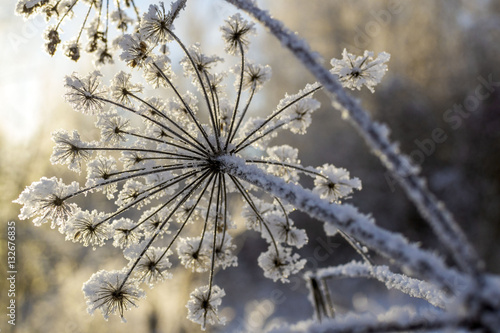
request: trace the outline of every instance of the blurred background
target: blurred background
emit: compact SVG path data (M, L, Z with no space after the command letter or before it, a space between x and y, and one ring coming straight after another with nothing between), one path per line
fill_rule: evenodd
M492 273L500 273L500 28L500 2L486 0L445 2L396 0L388 1L351 0L326 1L274 0L257 2L308 42L323 58L327 66L332 57L340 58L343 48L359 56L365 50L390 52L389 71L373 95L367 90L351 92L375 119L388 124L392 131L391 137L420 165L431 189L452 211ZM75 112L63 101L63 77L75 71L86 73L92 69L90 56L84 54L78 64L58 53L52 58L43 51L42 33L46 24L40 16L26 22L14 14L15 0L7 0L0 7L0 157L0 220L2 224L0 253L2 308L7 305L4 291L8 289L6 278L6 221L16 221L17 234L16 243L17 269L16 294L17 314L15 332L190 332L200 330L185 319L187 297L200 278L181 269L174 269L174 279L149 290L138 308L126 313L128 322L123 325L117 317L105 322L101 315L88 316L81 289L82 284L98 269L117 269L125 264L120 255L109 246L94 251L69 242L47 225L35 229L30 221L18 221L17 216L20 207L12 202L26 186L44 176L58 176L66 181L83 178L60 166L51 166L49 162L52 146L49 134L56 129L94 129L93 120ZM363 182L363 189L348 200L364 212L373 214L378 224L398 232L430 249L441 250L441 246L416 210L352 127L330 105L326 97L318 93L323 108L313 114L313 122L306 135L282 135L274 142L298 147L302 164L315 166L330 163L346 168ZM237 235L239 266L219 273L216 278L226 291L223 314L232 321L224 327L208 329L213 332L262 331L264 327L280 320L296 321L310 318L313 314L301 275L293 278L289 285L275 284L263 278L256 259L266 244L256 235L249 232ZM251 46L250 58L273 67L273 77L260 94L258 105L261 112L270 112L286 92L292 94L314 80L298 61L260 28ZM187 45L199 41L205 51L223 56L223 46L218 28L235 10L221 1L191 0L175 26ZM362 279L332 281L330 288L337 311L380 311L388 304L407 303L409 298ZM308 261L309 270L359 259L342 238L324 238L321 224L295 212L293 218L296 224L307 229L311 244L298 252ZM2 311L1 332L11 329ZM121 66L103 68L109 78ZM432 134L437 128L446 133L436 140Z

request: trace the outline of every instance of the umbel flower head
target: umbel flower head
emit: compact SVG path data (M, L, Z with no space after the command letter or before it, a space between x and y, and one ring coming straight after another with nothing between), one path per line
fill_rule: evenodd
M261 191L228 171L226 161L236 159L250 168L259 168L270 177L278 177L289 183L298 183L302 175L314 178L317 192L329 200L338 202L360 187L359 179L350 179L347 172L329 165L318 168L301 166L297 149L287 145L271 146L272 138L285 129L304 135L311 122L311 114L321 106L312 95L322 87L317 83L310 84L296 94L285 96L275 109L260 117L252 107L252 99L270 78L270 68L249 62L246 57L252 25L239 15L231 16L222 30L229 54L235 54L240 66L234 75L227 75L231 71L214 72L215 64L222 62L223 58L204 54L200 45L186 46L172 30L172 17L177 15L178 7L172 6L171 12L166 13L163 4L151 6L142 23L143 34L125 35L122 41L122 57L130 67L142 72L146 81L156 89L154 97L144 96L142 85L136 83L131 73L118 72L108 87L102 83L102 75L96 71L82 77L75 73L66 79L66 98L75 110L97 118L95 123L102 136L99 141L85 142L77 131L70 133L61 130L54 133L55 148L51 159L53 163L65 164L74 172L86 167L87 181L82 187L77 184L64 185L61 180L43 178L25 189L16 202L23 204L20 219L33 218L36 225L51 221L71 241L95 248L107 243L123 250L127 265L120 271L95 273L83 288L90 312L100 309L105 317L115 313L123 318L124 312L137 304L143 293L139 288L140 282L151 286L170 277L171 257L176 250L181 265L194 272L208 275L208 284L193 291L188 304L188 318L202 325L224 323L218 312L225 291L215 284L216 270L237 266L232 234L236 226L229 203L234 195L244 202L243 215L246 227L260 233L269 249L257 259L264 276L276 281L286 282L306 264L293 250L308 243L305 231L296 227L289 215L294 209L277 198L263 199ZM170 62L161 43L173 42L185 53L181 63L185 74L191 76L196 92L180 91L175 84ZM102 192L108 200L113 200L117 208L111 212L99 212L78 207L73 201L77 196ZM236 95L227 94L224 83L230 77L235 79Z

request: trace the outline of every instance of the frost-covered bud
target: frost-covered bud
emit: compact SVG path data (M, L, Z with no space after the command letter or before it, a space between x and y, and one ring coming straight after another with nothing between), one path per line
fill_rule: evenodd
M108 64L112 64L114 63L112 54L111 54L110 50L107 45L106 45L99 47L95 52L94 64L98 67L102 65Z
M111 21L112 22L116 23L116 27L123 32L127 30L130 25L134 25L135 21L135 20L127 15L126 11L120 8L116 10L112 11L109 17Z
M282 243L299 248L303 246L308 242L308 238L305 231L297 228L293 225L293 221L286 216L284 216L281 214L274 213L272 214L267 214L265 217L265 221L268 228L262 228L262 237L270 243L274 242Z
M143 89L142 85L138 84L135 84L131 82L132 75L124 72L125 71L121 71L116 74L111 83L110 91L112 99L117 102L121 104L129 106L132 105L131 97L138 93L141 93Z
M207 323L212 325L217 324L225 324L225 317L218 317L218 309L222 302L222 297L225 296L225 291L216 285L210 286L206 285L197 288L190 294L190 298L186 306L188 309L188 319L201 325L202 330L205 330Z
M232 243L232 237L227 233L218 233L216 243L214 247L213 242L213 235L208 235L210 242L209 247L215 250L215 266L225 269L229 267L238 265L236 255L233 253L237 246Z
M87 310L92 315L95 310L99 309L107 321L109 315L118 314L125 323L124 312L133 307L137 307L137 300L145 297L145 293L138 287L137 282L128 277L126 271L109 271L101 270L92 275L90 279L83 285L83 290L88 306Z
M277 176L282 178L288 182L297 182L299 178L297 170L286 166L286 164L297 164L301 162L298 159L298 149L292 147L288 145L269 147L266 151L269 157L268 160L273 162L273 164L269 164L267 169L269 173Z
M67 203L66 201L70 196L74 194L79 190L79 186L77 182L73 182L69 185L65 185L62 180L55 177L50 178L42 177L39 182L35 182L28 186L14 202L23 205L19 217L22 220L34 217L33 223L37 226L52 220L51 228L53 228L57 225L64 225L65 221L76 209L75 203Z
M243 84L243 88L246 89L259 90L267 82L271 79L272 71L269 65L264 66L251 63L252 62L247 62L244 67ZM239 75L242 68L238 66L235 72ZM239 84L239 80L236 80L235 84Z
M255 33L254 24L243 19L241 15L238 13L225 20L226 24L220 28L222 32L224 41L226 42L226 52L230 54L236 55L240 53L242 47L245 52L248 48L248 35Z
M131 179L126 182L122 189L119 193L118 198L115 203L117 205L122 207L130 204L139 200L145 196L142 196L145 186L142 182L135 180Z
M170 32L174 30L173 22L185 5L185 2L181 1L176 1L171 4L171 8L169 12L165 12L165 7L163 2L160 2L159 5L154 4L149 6L148 11L143 16L140 27L141 34L143 35L154 44L159 43L163 44L172 40L173 39Z
M176 220L184 222L185 221L189 222L197 220L201 217L201 210L196 208L200 207L196 205L198 203L194 200L188 200L176 211L175 216Z
M121 152L122 158L121 156L120 160L123 164L125 169L136 169L145 167L147 162L146 157L147 159L147 154L141 150L145 147L144 143L139 141L140 142L136 142L130 149L132 150L124 150Z
M111 227L113 230L113 246L119 248L124 249L134 244L138 244L142 236L142 231L138 227L137 223L132 220L128 218L120 218L112 222Z
M285 123L283 128L288 129L293 133L300 134L305 134L308 128L312 121L312 113L320 107L320 103L316 99L309 97L303 98L296 101L297 97L295 96L289 96L284 99L280 102L280 106L285 106L293 101L293 104L286 108L283 122Z
M142 215L140 219L141 222L140 227L144 233L146 237L150 237L157 233L161 237L166 234L170 233L169 229L168 217L170 212L164 208L162 204L151 208L145 211Z
M134 269L135 275L139 281L144 282L151 288L156 284L172 277L171 273L167 271L172 265L168 258L172 255L172 251L165 248L151 247L139 258L139 256L142 252L145 246L144 242L130 247L125 251L126 257L130 260L130 264L133 265L138 258L137 264Z
M49 0L19 0L16 5L16 12L18 15L22 15L26 18L35 13L39 12L40 9L49 4Z
M97 119L96 127L100 129L101 133L101 142L105 144L115 145L116 144L125 142L127 139L127 134L132 132L130 125L130 121L123 117L118 115L116 111L100 114Z
M349 172L345 169L341 168L337 168L329 164L324 164L322 167L318 168L319 173L316 177L314 181L315 186L314 191L319 194L322 199L328 199L333 202L347 196L352 193L353 189L360 190L362 189L361 182L358 178L349 178L350 176Z
M147 83L151 85L154 88L165 87L169 87L168 81L172 82L175 78L174 74L171 67L171 62L167 55L162 55L154 57L152 61L149 65L145 67L143 75Z
M181 96L182 102L177 98L172 99L167 102L167 107L172 113L178 122L183 123L181 124L186 124L186 127L192 127L193 123L190 123L190 118L188 117L189 111L196 114L198 101L197 96L192 93L188 91Z
M45 45L47 53L49 53L51 56L55 54L58 45L61 41L59 37L59 33L58 32L54 26L50 26L45 30L43 38L47 41Z
M63 46L64 52L66 56L75 62L79 60L80 56L80 51L81 47L77 41L68 41L70 42L66 42Z
M225 89L225 85L223 84L224 80L227 77L226 73L207 73L206 81L207 85L208 86L210 91L216 94L220 97L218 98L222 98L226 95Z
M189 56L190 54L191 59L187 56L183 58L180 62L183 68L185 74L190 74L196 77L196 70L200 73L207 72L218 63L224 61L224 59L215 55L209 56L206 55L201 52L199 43L196 43L188 48ZM192 58L195 68L193 68L193 63L190 62Z
M118 43L123 51L120 55L120 58L126 62L129 66L133 68L138 67L142 67L151 60L150 54L151 48L147 41L139 34L130 35L126 33L121 39Z
M363 56L356 57L355 55L348 53L345 48L343 51L341 60L333 58L331 62L332 67L331 72L339 76L339 79L343 86L352 90L356 89L360 90L364 84L373 94L375 86L380 83L387 70L387 65L385 64L390 58L390 54L383 52L378 54L377 58L373 58L374 53L369 51L364 51Z
M78 77L76 73L70 76L66 76L65 82L65 86L67 89L65 96L66 100L70 103L75 110L90 115L96 114L101 110L104 105L104 101L101 99L105 97L106 91L101 85L99 78L102 74L98 71L94 71L83 78Z
M289 276L298 272L305 266L306 260L300 258L299 254L292 254L290 248L285 248L278 245L270 245L267 252L261 254L258 259L258 263L264 272L264 276L275 281L279 280L283 283L289 282Z
M150 97L146 99L146 103L142 104L137 111L137 113L146 117L149 119L160 120L165 118L166 110L166 104L161 98L155 97ZM160 127L162 131L165 131L165 128L161 126L162 125L157 122L146 121L148 131L150 131L152 127Z
M114 199L114 194L117 190L117 182L111 181L111 177L116 174L119 174L115 158L111 156L98 156L97 158L91 161L87 165L87 178L86 187L101 191L105 194L108 200Z
M211 258L211 249L208 245L208 242L202 242L201 237L186 237L178 240L177 252L182 264L187 268L197 272L204 272L210 270Z
M69 169L76 172L80 172L81 164L83 161L88 159L91 155L94 144L81 141L78 133L75 129L71 134L64 130L59 130L52 133L52 138L56 145L54 146L52 155L50 159L52 164L67 164Z
M263 219L262 215L273 210L274 206L273 204L260 200L256 198L252 197L252 201L254 202L254 207L251 206L247 203L243 206L242 215L245 221L247 229L259 231L263 230L262 229L262 225L261 223Z
M66 235L66 240L70 240L74 242L79 242L86 246L91 245L94 249L98 246L103 246L106 240L110 238L111 234L111 229L109 224L106 220L106 214L97 212L95 209L91 212L87 211L79 211L72 216L65 225L64 232Z

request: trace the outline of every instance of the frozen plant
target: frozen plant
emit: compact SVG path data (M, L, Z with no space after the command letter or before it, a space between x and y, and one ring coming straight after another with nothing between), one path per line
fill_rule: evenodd
M298 150L287 145L269 146L270 139L283 130L304 134L311 121L311 114L321 105L311 96L322 87L317 84L309 85L297 94L287 96L263 118L256 117L251 107L254 96L271 77L271 68L247 60L246 55L254 27L239 14L229 18L221 29L228 54L238 56L240 63L235 76L236 98L231 102L225 90L224 79L230 73L213 71L214 66L224 60L220 57L203 54L200 45L186 46L171 29L171 22L156 27L153 14L164 6L151 5L141 21L139 33L124 36L119 43L122 49L121 57L131 67L143 72L145 81L157 89L154 97L143 97L143 85L134 82L132 74L122 71L118 72L107 87L101 81L101 73L95 71L83 77L74 74L66 78L66 98L75 110L96 118L96 126L102 135L100 141L84 142L77 131L59 130L53 133L54 147L51 163L66 165L75 172L87 171L87 184L66 186L60 179L44 179L34 183L23 192L17 202L23 205L21 219L35 217L34 222L38 225L48 221L71 241L96 248L108 242L123 250L129 264L119 272L100 272L92 277L83 289L91 312L99 308L106 318L115 313L123 317L124 311L134 306L143 292L137 287L142 282L151 285L169 278L170 256L176 251L182 265L196 273L208 273L208 284L193 291L188 306L188 318L202 325L225 322L217 313L225 291L215 284L215 270L238 265L230 232L236 227L230 213L229 196L239 193L245 204L244 213L249 219L245 225L261 234L269 245L268 250L260 255L258 263L267 278L286 282L306 264L292 249L307 244L306 231L297 228L289 215L293 208L276 195L267 203L258 194L259 189L230 172L236 162L252 165L265 180L278 177L291 184L298 184L300 174L314 178L316 186L314 190L327 200L338 202L362 185L357 178L351 179L347 171L327 164L319 168L303 167L298 158ZM174 41L186 53L181 62L184 72L194 80L197 93L179 91L175 84L170 62L160 41ZM117 209L111 213L85 210L70 202L76 197L100 191L116 203ZM202 123L202 112L207 114L208 123Z
M389 132L386 126L373 121L370 117L353 98L346 94L341 85L346 86L345 77L355 79L360 78L359 71L367 61L381 68L381 61L389 56L383 54L377 61L369 58L373 55L365 52L365 56L356 58L344 51L344 61L332 60L332 65L347 65L346 69L337 68L331 72L324 68L308 44L266 11L261 9L252 0L225 0L238 8L248 13L267 28L318 80L329 94L333 107L341 112L344 118L350 121L384 165L392 174L429 224L454 261L455 266L447 266L434 254L426 253L400 236L391 234L382 229L374 230L369 225L370 219L351 209L329 209L319 204L311 210L309 196L298 200L292 193L287 199L297 207L325 222L325 232L331 235L339 231L346 232L358 242L389 258L402 269L432 283L451 297L451 301L446 304L443 310L419 313L391 310L383 316L367 318L349 314L346 318L337 318L321 323L310 321L280 328L277 332L303 331L318 332L365 332L451 330L494 332L500 331L500 278L486 274L480 259L446 207L427 189L425 180L418 175L419 171L389 138ZM333 317L332 306L325 280L331 277L328 272L336 270L332 268L322 275L321 286L314 273L310 274L311 299L317 311L317 316L321 321L321 316ZM368 259L364 260L370 265L367 275L383 281L391 287L396 285L390 280L402 279L400 289L412 295L418 295L420 283L390 273L378 275ZM378 75L370 73L370 81L378 82ZM353 275L350 269L342 272L343 277ZM358 84L347 83L351 89ZM340 79L339 83L333 74L337 74Z
M79 61L81 54L81 50L94 54L95 64L100 65L113 62L113 53L116 46L114 39L127 32L136 30L141 20L138 5L135 0L18 0L16 7L16 13L27 19L36 15L43 15L48 24L44 33L44 39L46 40L45 49L50 55L54 55L59 45L63 42L61 34L64 23L73 20L78 21L80 25L77 36L64 42L63 47L65 55L74 61ZM162 3L147 14L150 29L155 29L154 26L166 21L172 22L183 7L178 6L181 2L173 3L170 12L166 9ZM165 44L165 39L160 36L154 42ZM86 45L82 40L85 33L87 38ZM83 13L83 18L78 16ZM115 28L119 35L115 34Z
M171 258L175 252L184 268L206 276L207 283L193 290L187 305L187 318L202 326L224 324L225 320L219 312L225 292L216 282L216 271L238 265L231 234L236 227L229 203L233 196L241 197L246 228L259 232L269 248L259 256L258 263L265 277L285 283L306 264L293 249L307 245L307 233L295 226L289 214L296 208L323 222L327 236L340 233L358 252L365 262L307 273L318 320L281 327L278 331L331 331L335 332L444 329L480 329L493 333L500 324L500 286L496 279L484 273L474 251L448 211L427 189L416 168L389 139L387 127L373 121L343 88L358 89L365 85L372 92L387 70L388 53L380 53L377 58L369 51L359 58L344 51L342 60L332 59L333 69L324 69L306 43L250 0L227 0L266 26L318 79L295 94L285 96L276 107L260 118L253 112L252 101L270 78L271 68L248 61L247 54L255 25L238 14L232 15L221 29L227 53L240 63L236 70L219 70L224 59L218 55L206 55L198 43L188 47L173 30L173 22L187 1L173 2L168 12L163 3L150 5L147 12L137 19L137 29L119 38L120 57L130 68L142 72L144 81L156 90L153 97L145 96L143 87L129 70L117 72L109 85L103 84L99 70L83 76L75 73L65 78L66 98L75 110L96 118L95 124L101 135L98 141L86 142L78 132L56 131L53 135L55 146L50 162L65 165L76 172L86 169L87 183L66 185L58 178L43 178L25 189L16 202L22 205L20 219L34 218L36 226L49 222L71 241L96 248L109 243L122 250L128 264L119 271L100 271L92 276L83 288L90 314L99 309L106 319L112 313L124 318L124 312L135 306L144 295L140 283L152 286L171 277ZM328 164L315 168L301 165L298 150L288 145L272 146L272 139L284 130L303 135L312 121L312 113L321 106L312 96L322 88L331 96L333 106L351 120L370 146L399 181L451 254L455 266L447 265L440 257L409 242L402 236L378 227L372 217L361 213L353 206L344 202L353 191L361 189L361 182L344 169ZM437 310L413 315L393 310L382 320L375 318L335 317L325 280L337 276L363 276L377 278L388 286L428 300ZM179 90L168 52L169 47L178 47L185 54L180 64L184 74L194 82L195 92ZM117 206L113 212L100 212L76 206L74 198L100 192ZM368 249L378 252L409 274L394 274L386 266L374 266L367 253ZM303 176L314 179L314 189L305 189L299 182ZM224 83L233 78L236 91L232 99ZM75 57L78 52L73 41L66 53ZM91 1L90 7L102 8L102 3ZM32 0L23 4L37 9ZM40 1L40 9L51 1Z

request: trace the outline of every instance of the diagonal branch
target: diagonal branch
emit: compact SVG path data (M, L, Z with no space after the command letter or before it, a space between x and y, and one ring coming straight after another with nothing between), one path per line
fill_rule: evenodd
M450 213L445 207L428 189L425 181L417 175L417 168L411 164L408 158L400 153L396 145L390 141L386 133L385 126L373 121L370 117L353 98L348 95L333 75L320 64L317 57L306 42L298 37L278 20L270 16L268 12L257 7L253 1L245 0L225 0L228 2L245 11L269 29L272 34L299 59L302 63L315 77L329 94L334 107L347 116L374 153L378 156L384 165L395 177L410 199L414 202L420 213L432 227L435 234L448 249L450 254L460 269L477 277L481 269L481 263L475 251Z
M456 315L446 315L440 314L439 318L434 312L436 319L431 321L429 319L429 314L420 314L414 315L407 319L394 319L394 314L388 313L384 314L391 319L380 321L374 316L365 315L355 316L347 316L341 319L326 320L320 323L309 322L301 326L292 326L284 325L270 331L273 333L285 333L311 332L334 333L355 333L359 332L368 333L407 332L411 332L416 331L421 332L438 331L450 329L457 332L461 329L467 329L474 330L475 323L471 320L467 318L462 318Z
M413 273L421 277L429 279L441 287L456 291L456 282L468 282L466 277L447 267L441 259L435 255L420 248L416 245L410 243L402 236L383 229L375 225L372 218L361 213L354 206L334 204L322 199L313 192L293 183L287 183L282 179L266 173L254 165L247 165L243 159L238 157L225 155L218 158L222 169L227 174L256 186L266 192L286 201L312 217L331 225L346 232L356 239L384 256L393 260L402 267L410 269Z
M443 308L453 300L432 284L427 282L408 277L404 275L391 272L387 266L375 266L360 262L353 261L347 264L320 269L314 272L307 272L306 275L309 278L314 278L320 280L335 278L354 278L358 277L373 278L385 284L388 289L397 289L413 297L424 299L434 306Z

